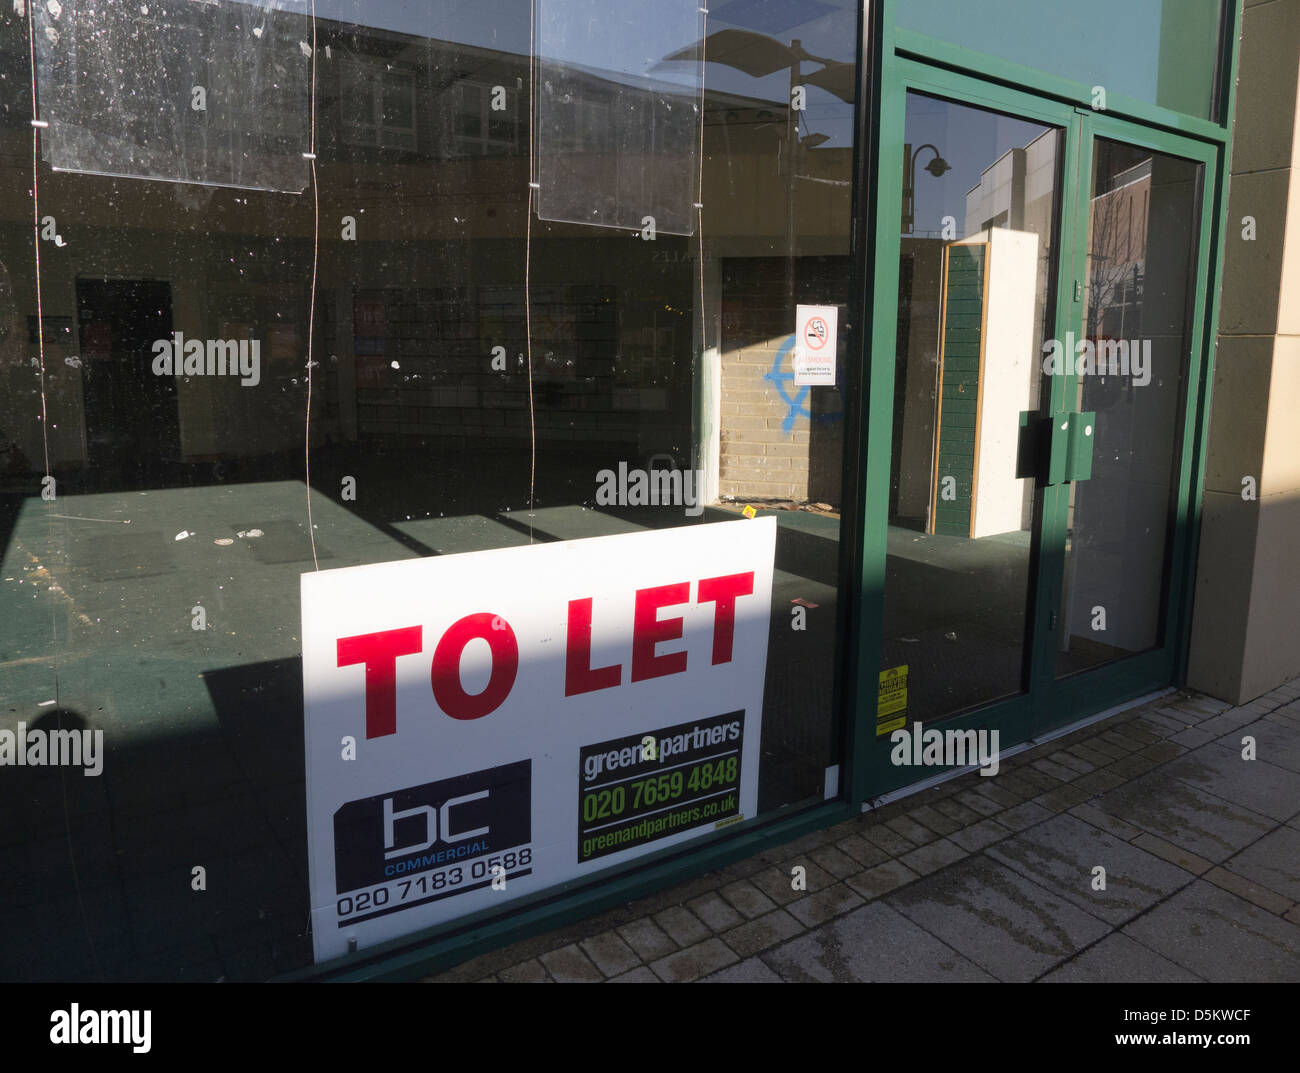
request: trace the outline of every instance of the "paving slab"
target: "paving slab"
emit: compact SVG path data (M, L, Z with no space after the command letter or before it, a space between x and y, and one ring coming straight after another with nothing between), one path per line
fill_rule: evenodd
M900 862L919 874L924 875L938 870L966 856L968 851L953 841L943 838L904 855Z
M1026 801L1021 804L1005 811L998 816L998 822L1011 829L1017 831L1026 829L1051 817L1052 813L1047 809L1032 801Z
M988 857L1001 862L1087 912L1115 926L1126 923L1193 879L1191 874L1073 816L1064 814L986 849ZM1097 867L1105 868L1105 890L1095 890L1093 869Z
M656 924L647 917L617 928L618 934L637 954L643 960L654 960L677 949L677 944Z
M810 895L788 905L788 911L806 927L814 927L824 923L864 902L864 898L845 884L839 884Z
M617 984L626 983L644 983L657 984L663 982L648 968L643 966L617 977L613 978L608 982Z
M848 855L832 844L828 846L823 846L809 855L820 866L838 879L842 879L861 870L862 865L853 857Z
M1165 840L1216 863L1220 863L1267 833L1275 826L1273 821L1249 809L1228 801L1186 781L1176 779L1162 771L1147 774L1109 792L1092 802L1099 808ZM1191 760L1188 756L1174 763L1182 763Z
M767 867L762 871L753 875L750 880L777 905L784 905L800 897L804 894L792 887L793 878L788 871L783 871L775 867Z
M1041 978L1041 982L1056 983L1176 983L1199 982L1199 977L1126 935L1116 932Z
M701 921L715 933L724 931L741 923L746 919L716 892L710 892L688 902L687 906Z
M726 932L722 937L728 946L740 957L747 958L777 945L801 933L804 929L803 924L786 909L777 909Z
M1300 982L1300 926L1293 924L1205 881L1201 879L1124 928L1124 933L1201 977L1214 982Z
M1215 739L1216 743L1235 752L1239 757L1243 748L1242 738L1249 735L1255 738L1257 759L1300 774L1300 735L1293 727L1262 719Z
M686 947L707 939L713 932L684 906L674 906L657 913L653 919L671 938L678 946Z
M665 982L677 983L692 982L738 961L738 957L720 939L712 938L686 949L680 950L654 962L650 967Z
M950 840L969 852L976 852L981 849L1011 835L1011 830L992 819L985 819L951 835Z
M573 944L540 956L540 960L552 977L558 982L601 982L605 978L603 973L591 962L578 945Z
M744 961L703 978L700 983L783 983L782 978L757 957L751 957Z
M949 835L964 826L970 820L960 820L954 817L950 811L954 805L964 813L971 812L954 802L948 801L915 809L909 814L910 818L921 824L941 836Z
M1212 734L1197 727L1192 727L1172 736L1169 740L1190 749L1194 749L1211 741L1215 740Z
M1141 829L1127 823L1121 819L1097 808L1092 803L1084 803L1070 810L1069 814L1104 830L1125 841L1131 841L1143 833Z
M586 955L607 977L620 975L640 964L640 958L612 929L584 940L579 944Z
M754 919L776 908L776 904L751 882L744 880L722 887L720 894L746 919Z
M541 962L534 958L503 970L496 975L499 981L509 983L540 983L551 982L550 978Z
M1110 929L1101 919L1079 909L1048 889L981 854L916 882L886 897L886 903L1003 981L1031 981L1104 936Z
M763 960L786 980L797 982L992 982L995 978L890 906L878 901L858 909L765 955Z
M857 862L859 867L871 867L883 863L890 858L888 854L877 846L858 835L853 835L839 840L835 845L842 852Z
M1204 874L1205 880L1275 915L1282 916L1292 908L1292 900L1276 893L1245 877L1224 867L1217 866Z
M917 874L899 861L889 861L883 864L864 871L847 879L845 884L869 900L879 897L917 878Z
M1296 902L1300 902L1300 831L1288 826L1278 828L1242 851L1228 861L1226 868Z
M1275 765L1261 758L1246 760L1242 758L1240 744L1234 748L1213 744L1198 749L1166 765L1161 773L1212 793L1219 797L1278 821L1284 821L1292 815L1300 798L1300 774Z

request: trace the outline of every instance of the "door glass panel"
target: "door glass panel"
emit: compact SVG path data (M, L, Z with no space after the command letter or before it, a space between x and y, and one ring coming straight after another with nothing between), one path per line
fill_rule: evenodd
M1167 601L1171 507L1180 467L1201 187L1201 164L1098 138L1094 152L1083 340L1067 340L1066 353L1075 352L1075 409L1096 413L1092 478L1071 484L1057 677L1161 645Z
M928 721L1022 692L1026 653L1025 628L1036 505L1035 480L1016 476L1020 412L1037 410L1042 389L1041 343L1052 331L1062 131L1051 127L912 93L907 107L898 325L882 670L908 666L908 718Z

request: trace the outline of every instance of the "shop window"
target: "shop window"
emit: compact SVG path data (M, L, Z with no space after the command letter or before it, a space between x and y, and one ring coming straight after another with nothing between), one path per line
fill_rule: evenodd
M744 768L694 763L631 808L665 809L660 794L718 798L717 812L675 816L694 845L715 841L842 796L838 675L845 408L860 374L847 339L863 326L849 289L858 2L722 5L703 27L698 5L543 0L532 54L528 4L318 5L315 187L308 196L311 22L300 3L106 2L36 9L41 118L35 188L42 225L35 250L30 208L0 229L0 728L103 730L102 769L94 779L33 767L2 769L0 848L16 850L0 887L0 910L31 923L27 936L0 946L0 979L262 979L305 968L348 942L339 924L375 907L341 888L313 901L311 865L331 855L308 838L307 734L303 576L428 563L466 576L464 553L538 549L597 536L736 542L774 533L775 571L741 609L750 638L743 681L727 678L725 607L699 595L706 574L685 569L691 669L718 676L648 713L647 730L744 728ZM536 829L571 808L574 823L508 886L432 901L449 920L556 892L540 868L592 887L665 847L668 840L606 841L608 817L582 815L578 764L627 749L607 715L629 711L613 688L591 694L591 721L551 732L568 695L521 689L510 703L572 751L522 751L509 731L489 741L483 762L460 747L428 751L429 783L537 760L532 791ZM526 610L535 581L573 580L572 600L593 597L591 675L621 667L621 690L653 692L657 678L633 679L632 614L615 616L580 564L527 577L514 589ZM27 22L0 15L0 74L13 102L0 127L6 158L32 167ZM838 310L834 382L805 383L795 355L799 305ZM427 801L389 801L395 848L420 843ZM676 499L646 503L601 475L664 472ZM537 633L525 659L544 666L567 641L564 623ZM429 619L416 720L428 725L435 623ZM366 676L332 644L332 675L350 691ZM185 109L200 80L210 81L203 139ZM450 873L437 861L410 878L445 885ZM669 664L679 642L659 640L649 666ZM806 82L807 110L791 108L791 74ZM472 805L447 805L457 832L474 818ZM468 862L463 879L489 882L487 859ZM477 734L492 723L440 718L453 730ZM754 66L738 41L777 63ZM207 184L159 186L120 175ZM542 764L571 766L561 786ZM439 593L420 614L446 613Z

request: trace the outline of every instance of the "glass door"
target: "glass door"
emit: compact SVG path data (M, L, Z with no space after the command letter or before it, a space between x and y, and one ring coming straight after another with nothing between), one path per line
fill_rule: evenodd
M1089 113L1081 115L1073 254L1065 287L1070 293L1069 330L1051 354L1063 393L1053 434L1058 461L1047 496L1045 525L1051 536L1050 554L1044 557L1044 595L1048 629L1040 636L1044 703L1035 705L1033 728L1036 733L1173 682L1187 595L1183 577L1188 552L1194 415L1201 382L1209 220L1206 190L1213 188L1213 156L1204 146Z
M875 741L868 764L870 793L881 794L976 759L969 749L1002 749L1173 680L1184 594L1192 445L1189 412L1199 384L1204 283L1208 150L973 79L902 62L908 88L902 107L881 118L899 175L881 179L882 200L901 194L897 246L882 215L878 265L897 264L897 316L882 324L889 297L880 285L872 352L872 418L890 420L888 508L883 527L867 518L868 565L877 542L880 674ZM940 729L945 751L926 756L922 736ZM949 740L968 744L964 757L947 748Z

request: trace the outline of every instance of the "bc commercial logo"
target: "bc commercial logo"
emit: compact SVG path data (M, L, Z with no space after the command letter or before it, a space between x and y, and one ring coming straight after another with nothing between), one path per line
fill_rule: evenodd
M336 885L339 894L382 883L401 877L493 855L531 842L531 760L526 760L349 802L334 813Z

